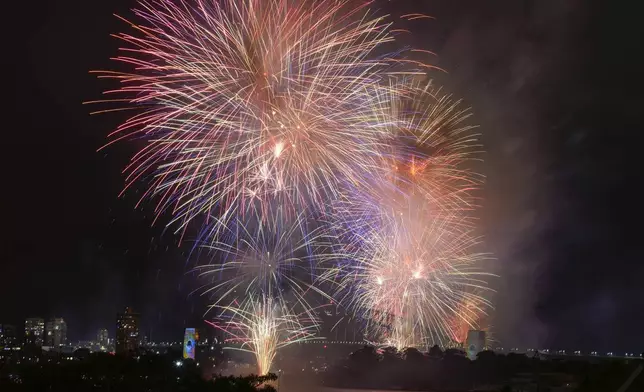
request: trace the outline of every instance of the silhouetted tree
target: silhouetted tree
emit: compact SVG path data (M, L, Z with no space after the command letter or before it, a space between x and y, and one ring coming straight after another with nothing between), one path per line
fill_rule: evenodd
M485 362L491 363L495 362L496 358L496 354L493 351L489 350L485 350L480 352L477 354L477 361L479 360Z
M439 346L437 345L435 345L430 348L429 353L428 353L431 358L435 358L435 359L444 357L443 356L443 352Z
M382 349L382 366L387 367L395 366L401 359L400 354L396 348L392 347L386 347Z
M486 383L492 383L499 378L498 371L499 358L497 356L494 352L489 350L485 350L477 354L477 358L474 364L476 371L476 377L479 382Z
M349 358L351 362L362 368L372 367L376 365L379 360L379 356L374 347L365 345L362 349L356 351L350 354Z
M215 378L212 382L212 391L223 392L256 392L260 391L265 392L274 392L277 390L268 382L274 382L277 380L277 376L273 374L269 374L264 376L256 376L254 375L242 377L236 377L232 376Z
M443 357L449 357L458 356L465 357L465 352L459 349L454 348L450 348L444 351Z
M276 380L275 375L263 376L216 378L211 381L202 379L200 368L192 361L184 361L182 366L175 366L173 357L167 356L143 355L138 358L130 358L97 354L92 354L85 360L63 361L59 363L57 359L55 361L35 363L13 362L0 367L0 391L7 392L39 391L58 392L115 392L146 392L150 391L177 392L273 392L276 390L267 382Z
M406 362L411 363L421 363L423 362L425 358L423 354L418 350L415 348L410 348L412 347L408 348L403 349L403 357Z
M406 390L451 391L487 389L490 385L507 385L512 378L519 377L531 383L538 382L541 390L559 386L572 380L580 382L577 392L595 392L617 390L620 386L639 365L641 361L603 360L596 363L587 362L577 358L571 360L530 358L523 354L511 353L507 355L486 351L479 353L476 361L470 361L462 351L454 349L446 350L442 358L436 359L412 349L407 349L401 354L390 348L383 349L380 357L375 349L369 347L359 350L333 368L331 372L325 374L326 385L351 389ZM629 390L644 390L644 377L639 377L636 382L641 378L640 384L633 384ZM511 390L506 387L502 391Z

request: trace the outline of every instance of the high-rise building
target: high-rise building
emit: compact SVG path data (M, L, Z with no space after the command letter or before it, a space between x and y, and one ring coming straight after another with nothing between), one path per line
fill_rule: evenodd
M4 324L0 326L0 347L5 347L9 348L13 347L18 346L16 329L15 325Z
M139 314L134 312L131 308L127 307L124 313L117 314L116 343L116 353L125 354L133 352L137 350L139 346Z
M186 359L195 359L195 354L199 337L198 333L195 328L186 328L184 335L183 358Z
M47 346L58 347L67 344L67 327L66 323L63 318L54 318L46 323L45 334L45 342Z
M26 346L35 346L39 347L43 345L43 341L44 333L45 326L44 319L40 318L27 318L25 322L25 336L24 342Z
M473 330L469 330L467 337L467 355L469 359L473 360L477 358L477 354L485 349L486 345L486 335L485 331Z
M104 328L103 329L99 329L97 335L97 341L98 345L105 347L109 346L109 339L108 330Z

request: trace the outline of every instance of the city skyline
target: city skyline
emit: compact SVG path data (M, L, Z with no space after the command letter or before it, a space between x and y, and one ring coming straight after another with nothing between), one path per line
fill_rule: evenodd
M138 323L140 315L127 306L125 310L116 314L115 335L110 335L107 327L97 330L93 339L85 340L67 341L59 346L47 344L48 340L47 331L50 325L65 323L62 318L53 318L45 324L42 348L47 350L70 347L74 350L81 348L88 348L94 352L111 352L121 355L129 355L140 350L159 350L154 347L165 347L172 346L185 352L187 336L192 336L198 344L211 347L217 338L211 331L204 337L199 338L201 328L210 326L205 322L200 328L186 328L182 334L173 336L169 339L150 340L147 336L139 334ZM640 352L636 341L624 351L612 349L604 350L593 348L583 348L570 346L562 347L543 347L539 346L503 347L500 342L488 339L486 331L468 330L466 341L461 343L453 342L439 347L444 350L457 348L471 360L476 360L478 353L484 350L491 350L498 354L511 353L533 355L537 353L544 357L572 357L635 358L642 357L644 352ZM344 329L344 336L337 334L342 328L332 328L338 326L338 316L342 319L337 307L333 306L320 311L319 317L322 321L320 327L320 336L326 336L318 340L299 343L299 345L313 344L327 347L327 345L351 346L359 348L372 344L360 333L356 334L353 328ZM13 325L0 323L0 349L23 348L33 347L33 343L29 340L32 335L26 335L26 330L20 331ZM39 328L42 318L32 317L25 320L30 329ZM223 347L235 347L239 343L221 341L217 343ZM432 344L417 348L430 353ZM331 334L323 334L330 330Z
M159 344L164 345L184 346L188 331L196 328L186 328L182 333L162 339L151 340L146 334L140 334L140 314L135 312L131 307L126 307L124 311L118 312L115 319L114 334L111 335L108 328L99 328L91 339L66 340L61 346L68 345L75 348L89 347L99 351L112 350L116 353L126 355L149 346L154 347ZM449 344L439 346L443 349L459 348L473 361L479 352L485 350L492 350L498 353L533 353L537 351L549 356L595 356L620 358L641 357L644 353L640 352L636 341L625 349L586 347L580 347L572 345L554 346L503 346L500 342L488 339L486 331L468 330L466 341L459 343L454 341ZM364 335L343 316L337 306L321 309L319 313L320 322L319 339L300 344L339 345L351 345L360 347L374 343L366 340ZM27 334L27 329L20 330L14 325L0 323L0 348L23 347L33 346L33 334ZM47 333L49 326L58 323L66 324L62 318L53 318L44 324L42 337L43 347L53 348L58 345L48 345ZM30 332L34 329L40 330L42 318L32 317L25 320ZM199 336L199 330L210 327L208 323L204 322L196 329L195 336ZM238 343L222 341L223 345L234 346ZM431 344L418 348L429 351ZM209 338L205 338L206 346ZM211 330L210 338L214 337Z

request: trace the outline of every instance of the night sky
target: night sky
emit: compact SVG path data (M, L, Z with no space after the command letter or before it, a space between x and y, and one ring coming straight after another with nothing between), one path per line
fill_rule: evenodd
M644 242L641 238L644 124L642 78L644 49L642 11L609 2L573 0L495 1L400 0L380 3L384 12L410 10L431 14L437 19L414 26L415 36L409 43L439 53L435 63L450 72L434 76L472 106L483 135L486 153L482 169L488 177L479 218L487 249L497 258L489 267L501 276L493 280L495 309L492 315L495 336L507 346L533 346L587 350L644 351L641 329L644 324ZM114 333L115 313L125 306L133 306L143 314L144 331L156 339L178 338L183 327L200 325L205 299L190 294L197 286L186 257L190 244L177 247L177 237L163 231L165 221L153 226L146 207L135 211L136 190L118 198L124 182L120 172L138 145L126 142L97 153L107 134L123 119L117 115L89 116L91 108L81 102L100 98L101 91L115 85L94 79L89 70L113 68L108 58L117 54L118 42L108 35L128 28L112 14L130 17L134 0L43 0L10 5L4 9L2 137L3 183L1 194L3 228L0 263L0 323L23 324L25 316L65 317L71 339L90 339L98 328L107 327Z

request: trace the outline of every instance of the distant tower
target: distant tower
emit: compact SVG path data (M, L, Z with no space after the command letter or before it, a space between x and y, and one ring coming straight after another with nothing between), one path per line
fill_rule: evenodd
M140 315L129 308L126 308L124 313L117 314L116 343L116 353L121 354L127 354L138 350L139 344L139 319Z
M67 344L67 327L66 323L63 318L54 318L47 322L46 325L45 343L47 346L58 347Z
M486 343L486 335L485 331L473 330L469 330L467 337L467 355L469 359L474 360L477 358L477 354L485 349Z
M40 318L28 318L25 322L25 338L24 342L26 346L34 346L41 347L43 344L44 331L45 327L44 319Z
M199 336L195 328L186 328L184 335L183 358L186 359L195 359L195 354L197 343L199 339Z
M105 347L109 346L109 339L108 330L103 328L104 329L99 329L97 335L97 341L98 345Z

